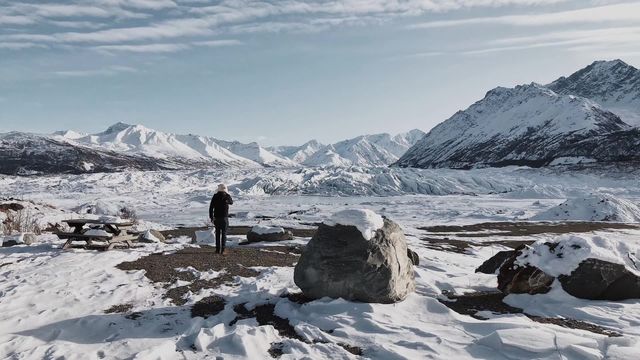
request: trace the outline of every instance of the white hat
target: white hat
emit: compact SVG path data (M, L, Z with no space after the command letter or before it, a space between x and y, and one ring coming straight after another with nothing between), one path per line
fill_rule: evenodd
M227 192L228 190L227 186L224 184L222 183L218 185L217 190L219 192Z

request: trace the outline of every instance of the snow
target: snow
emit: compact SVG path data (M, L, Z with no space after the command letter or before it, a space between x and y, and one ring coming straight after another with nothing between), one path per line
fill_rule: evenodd
M110 237L113 235L102 229L90 229L85 232L84 231L84 235L95 236L105 236Z
M257 225L252 227L251 232L261 235L272 234L278 234L283 233L285 232L284 228L275 226L274 226Z
M496 290L496 275L477 274L473 270L505 246L495 242L515 239L498 233L476 238L428 233L419 228L432 225L459 225L490 221L515 221L529 218L570 198L580 198L599 190L634 204L640 202L640 185L634 172L617 172L607 168L590 172L568 172L564 170L515 168L470 170L352 169L265 169L135 172L34 177L0 176L0 187L5 195L20 194L43 224L79 216L69 210L98 199L108 203L127 203L136 209L142 222L153 227L202 226L208 219L208 204L218 182L229 183L235 202L230 211L253 215L231 218L231 225L302 228L322 221L343 210L367 209L399 223L405 232L409 248L419 253L420 265L415 268L416 292L400 303L390 305L354 303L338 299L321 299L300 305L280 296L300 291L293 281L293 267L261 268L257 278L237 278L238 286L223 286L185 295L186 306L175 306L161 296L170 288L185 283L153 284L141 272L116 270L115 265L157 252L169 253L193 245L184 237L171 244L138 244L137 248L104 252L76 249L61 251L62 241L50 234L40 235L34 245L0 249L0 309L0 358L79 358L250 359L264 359L272 342L283 342L284 359L357 359L336 344L343 343L361 347L367 359L471 359L558 358L559 354L572 359L592 358L633 359L640 349L640 305L639 301L610 302L575 299L556 287L544 295L509 295L505 301L535 315L577 319L622 332L623 338L610 338L589 332L534 322L522 314L487 314L486 322L453 312L440 302L444 290L456 293ZM227 325L236 317L232 307L245 302L249 307L269 303L274 304L276 315L287 319L303 339L331 342L310 344L280 336L271 326L258 326L254 319L241 320L234 326ZM615 242L609 250L620 255L638 248L640 229L597 231L586 234L570 234L593 244L592 253L608 250L606 243L599 247L597 237ZM216 294L228 301L224 311L207 319L190 317L190 306L204 297ZM425 236L478 241L464 254L436 250L426 246ZM129 304L142 316L134 321L125 314L104 314L104 310L119 304ZM198 279L215 279L219 272L198 271L188 266L177 271L189 271ZM541 241L557 241L557 234L540 234L532 237ZM239 186L262 178L264 182L254 187ZM241 236L229 236L230 244L241 240ZM213 239L210 229L204 233L210 244ZM298 238L296 244L306 244L307 238Z
M599 236L586 236L564 235L552 240L539 240L524 250L521 255L517 258L516 263L523 266L530 265L538 268L551 276L570 275L584 260L592 258L623 265L630 271L640 275L640 270L636 267L640 262L640 242L617 238L613 235L605 237ZM553 250L544 243L558 244Z
M565 220L590 221L601 221L624 222L629 223L640 222L640 208L632 202L609 194L589 194L589 195L577 198L572 198L557 206L542 212L533 217L532 220L550 220L554 221Z
M384 225L383 217L368 209L347 209L335 213L328 219L324 221L324 224L331 226L339 225L356 227L361 233L366 240L371 240L375 234L377 230L381 229Z

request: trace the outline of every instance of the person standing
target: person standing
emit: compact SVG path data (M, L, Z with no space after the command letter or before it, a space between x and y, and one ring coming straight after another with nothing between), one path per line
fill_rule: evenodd
M224 184L219 184L216 192L212 198L209 209L209 216L215 227L216 247L216 253L220 254L224 254L225 250L227 229L229 225L229 205L233 204L232 198L228 192L227 186Z

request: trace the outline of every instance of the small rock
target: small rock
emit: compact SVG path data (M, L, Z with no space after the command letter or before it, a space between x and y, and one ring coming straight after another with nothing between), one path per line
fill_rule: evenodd
M272 227L257 225L252 228L247 234L247 238L248 242L252 243L259 242L270 242L290 240L294 239L293 233L280 227Z
M160 242L164 243L166 240L163 234L157 230L151 229L140 234L138 241L148 243L155 243Z

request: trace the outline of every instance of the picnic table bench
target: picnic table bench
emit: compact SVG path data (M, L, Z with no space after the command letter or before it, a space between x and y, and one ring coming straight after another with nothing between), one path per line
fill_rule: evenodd
M95 246L95 242L101 243L108 251L118 246L125 246L129 248L133 246L132 242L137 240L137 233L131 231L132 222L126 222L105 220L83 219L72 219L63 221L73 228L72 232L57 232L56 235L61 239L67 239L62 249L66 249L73 246L73 242L84 242L86 246ZM90 230L98 230L93 233Z

